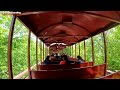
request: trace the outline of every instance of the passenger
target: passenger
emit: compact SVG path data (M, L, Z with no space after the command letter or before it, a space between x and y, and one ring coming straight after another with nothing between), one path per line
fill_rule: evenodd
M54 53L52 53L51 56L54 56Z
M66 64L66 62L67 61L64 60L60 61L61 66L62 64Z
M51 64L50 57L51 56L47 56L45 60L44 59L44 64Z
M63 61L60 62L60 64L70 64L70 60L69 62L67 55L63 55Z
M77 61L76 62L80 64L80 63L84 62L84 61L81 56L78 55L77 57Z
M58 53L57 52L55 58L58 59L59 57Z
M53 56L51 56L51 62L54 62L55 61L55 57Z

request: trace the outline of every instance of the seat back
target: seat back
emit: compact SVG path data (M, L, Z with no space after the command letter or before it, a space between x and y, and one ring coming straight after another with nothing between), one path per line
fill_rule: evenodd
M50 64L48 65L38 65L40 71L41 70L53 70L66 69L79 68L80 68L80 65L78 64L71 64L59 65L54 64Z
M98 78L102 76L104 76L105 66L107 64L100 64L102 65L90 66L86 69L94 76L91 77L95 78ZM92 67L92 68L91 69L91 67Z
M100 78L101 79L120 79L120 71L110 74L107 75Z
M78 68L82 67L93 66L93 62L84 62L80 64L66 64L64 65L56 64L42 65L38 65L40 71L41 70L52 70L63 69L67 69Z
M72 61L77 61L77 58L75 58L69 57L68 59Z

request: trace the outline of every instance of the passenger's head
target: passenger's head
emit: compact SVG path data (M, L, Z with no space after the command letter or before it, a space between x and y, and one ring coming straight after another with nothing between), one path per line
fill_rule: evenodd
M67 64L70 64L70 60L69 62L68 57L67 55L63 55L63 60L65 60Z
M46 60L49 60L50 58L49 54L46 58Z
M68 60L68 59L67 55L63 55L63 60Z
M56 56L58 56L58 53L56 53Z
M54 53L52 53L51 56L54 56Z
M82 57L78 55L77 58L83 60Z

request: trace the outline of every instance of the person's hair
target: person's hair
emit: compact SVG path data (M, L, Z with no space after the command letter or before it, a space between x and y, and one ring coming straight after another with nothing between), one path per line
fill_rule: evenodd
M49 60L50 56L47 56L45 60Z
M68 59L67 55L63 55L63 59L65 60L69 60Z
M78 55L77 58L83 60L82 57Z
M63 60L65 60L67 64L70 64L70 60L69 62L67 55L63 55Z

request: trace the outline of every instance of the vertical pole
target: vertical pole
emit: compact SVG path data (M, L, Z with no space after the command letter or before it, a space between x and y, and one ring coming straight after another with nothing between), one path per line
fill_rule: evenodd
M73 56L73 44L72 46L72 58Z
M31 72L30 65L30 43L31 31L29 29L28 38L28 73L29 79L31 79L30 70Z
M43 58L42 57L43 52L42 54L42 42L40 40L40 57L41 57L40 59L41 63Z
M46 52L45 57L48 55L47 50L48 52L47 45L45 49Z
M76 57L76 43L75 45L75 59Z
M38 71L38 38L36 36L36 67Z
M106 75L107 65L107 55L106 42L106 37L105 32L103 32L104 44L104 49L105 59L104 57L105 61L104 63L106 64L105 67L104 75Z
M44 60L44 42L43 44L43 62Z
M13 36L14 28L16 17L17 16L13 16L12 19L12 20L9 33L8 44L8 50L7 55L8 53L8 59L7 57L8 61L8 69L9 79L13 79L12 65L12 40Z
M48 49L49 53L50 54L51 54L50 50L50 46Z
M48 53L50 56L49 50L49 46L48 49Z
M70 47L70 58L71 56L71 45Z
M46 52L45 43L44 46L44 60L45 58Z
M80 42L79 44L79 56L80 54Z
M41 61L41 41L40 43L40 63Z
M41 61L41 47L40 43L41 45L40 41L39 43L40 47L39 45L40 49L39 47L40 51L40 63Z
M84 59L86 62L86 50L85 39L84 42Z
M43 43L41 41L41 47L42 51L41 49L42 53L41 52L42 59L42 63L43 61Z
M91 41L92 49L92 56L93 66L94 64L94 46L93 37L91 37Z

